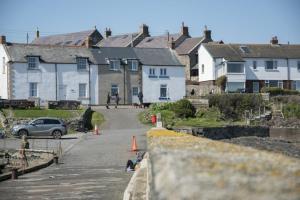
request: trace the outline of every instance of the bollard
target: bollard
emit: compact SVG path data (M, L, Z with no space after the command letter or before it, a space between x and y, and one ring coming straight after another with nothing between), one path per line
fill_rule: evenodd
M18 179L18 169L16 168L12 168L11 174L12 172L11 177L12 180Z
M53 160L54 158L54 163L57 164L59 164L58 160L58 156L56 155L54 155Z

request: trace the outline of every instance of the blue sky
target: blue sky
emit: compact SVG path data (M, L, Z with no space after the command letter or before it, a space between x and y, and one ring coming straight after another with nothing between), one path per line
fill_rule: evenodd
M0 18L0 35L7 35L7 40L13 42L26 42L26 34L28 31L31 41L34 37L36 27L38 27L42 36L52 34L81 31L91 29L96 25L97 29L102 33L107 26L112 29L113 34L129 33L138 31L138 27L143 23L148 24L151 35L158 35L165 34L167 30L171 33L179 32L182 21L189 27L190 33L193 37L201 36L205 25L212 30L212 36L214 40L222 40L227 43L268 43L272 36L278 36L280 43L287 43L287 42L300 44L300 0L182 0L178 1L172 0L61 0L0 0L1 5Z

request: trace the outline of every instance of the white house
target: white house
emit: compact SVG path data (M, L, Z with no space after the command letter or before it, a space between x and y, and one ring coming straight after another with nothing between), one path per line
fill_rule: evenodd
M199 77L200 87L203 93L211 92L214 89L215 81L224 74L227 78L226 90L230 92L242 91L258 93L262 87L275 87L300 90L300 45L278 44L278 40L275 36L271 41L271 44L202 44L198 50L199 62Z
M92 55L88 48L82 47L48 46L50 45L19 44L6 42L5 36L1 36L0 45L0 57L3 61L1 65L2 70L0 80L1 98L8 99L39 99L42 104L48 100L78 100L85 104L98 104L98 66L96 65Z
M168 102L173 102L182 99L186 95L185 88L185 70L184 66L178 60L173 50L165 48L157 49L159 48L134 48L135 51L139 60L142 64L142 82L143 100L145 103Z

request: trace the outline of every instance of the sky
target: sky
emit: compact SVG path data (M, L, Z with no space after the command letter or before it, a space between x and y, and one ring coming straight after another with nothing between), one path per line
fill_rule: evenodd
M215 40L222 40L226 43L269 43L272 36L277 36L280 43L300 44L300 0L0 0L1 11L0 12L0 35L6 35L8 42L26 42L26 34L29 33L29 41L33 40L35 36L35 32L38 26L41 36L63 33L74 32L93 29L96 26L99 31L103 34L106 27L110 27L113 35L127 33L138 32L140 24L147 24L151 35L163 35L168 31L171 33L179 33L182 22L189 27L190 36L197 37L202 36L205 25L212 31L212 38Z

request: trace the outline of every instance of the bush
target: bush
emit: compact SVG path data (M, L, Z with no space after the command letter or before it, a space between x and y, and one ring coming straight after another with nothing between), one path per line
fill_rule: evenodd
M257 94L218 94L214 95L210 95L209 98L209 106L211 107L215 106L219 109L224 119L231 119L236 120L240 119L243 115L245 110L258 110L258 107L263 103L261 95Z
M166 103L155 103L151 104L150 109L151 110L156 111L167 110L171 110L173 105L173 103L168 102Z
M217 86L221 88L222 91L225 91L227 80L227 78L224 74L222 77L221 75L218 79L217 77L216 84Z
M284 95L299 95L300 93L299 91L295 90L282 89L277 87L263 87L261 90L261 92L266 93L270 93L271 96Z
M271 98L271 101L278 103L285 103L283 104L290 103L295 103L300 104L300 96L298 95L287 95L283 96L275 96Z
M290 118L295 118L300 119L300 105L296 103L288 103L290 104L286 104L283 108L283 112L285 117Z
M189 100L185 99L183 99L176 102L172 105L172 109L175 113L176 117L183 118L194 117L196 112L196 110Z
M213 107L209 108L203 108L199 109L196 113L196 117L199 118L214 119L219 119L221 118L221 114L219 109L216 107Z

